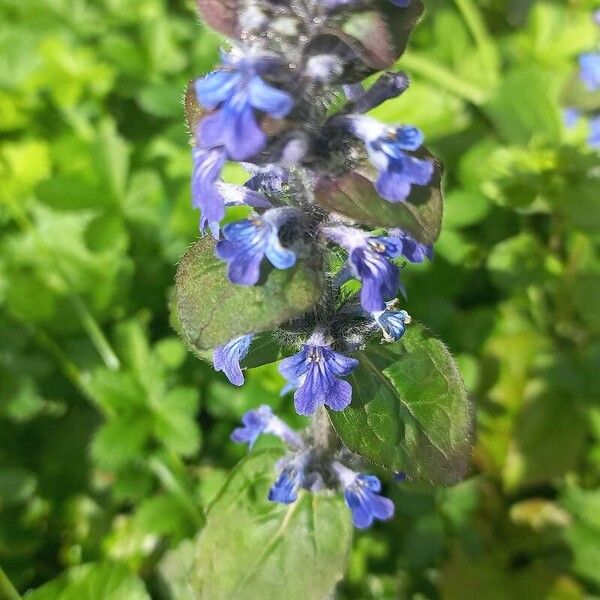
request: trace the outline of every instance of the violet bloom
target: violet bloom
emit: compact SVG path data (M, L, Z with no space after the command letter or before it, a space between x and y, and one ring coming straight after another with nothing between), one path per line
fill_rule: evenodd
M228 263L228 275L231 282L236 284L249 286L254 285L258 282L260 275L260 266L265 256L273 266L279 269L288 269L296 264L296 254L292 251L283 247L279 239L279 226L291 218L296 214L296 210L289 208L281 208L267 211L262 217L257 215L245 220L226 225L223 229L224 239L217 244L216 249L217 256Z
M563 122L567 128L571 128L575 126L580 117L580 114L578 110L574 108L565 108L563 111Z
M217 110L201 120L198 127L198 141L200 146L204 148L224 147L229 157L235 160L242 160L252 157L263 149L266 143L266 135L257 123L255 111L259 110L276 118L284 118L291 110L294 103L291 95L266 83L261 75L274 63L273 57L266 55L261 56L225 56L223 68L211 73L196 81L195 90L199 102L204 108Z
M394 504L390 499L379 495L381 491L381 482L376 476L360 474L355 472L338 462L333 462L332 467L342 487L346 504L350 508L354 525L361 530L370 527L375 519L382 520L390 520L394 514Z
M294 400L296 410L299 415L313 415L319 405L323 404L335 411L340 411L344 409L350 404L352 395L352 388L349 383L338 378L348 376L359 364L356 359L350 358L336 352L325 342L324 336L320 333L315 333L299 353L282 361L279 367L279 372L288 380L288 385L284 388L283 393L295 389Z
M412 320L410 316L405 310L395 311L386 309L386 310L374 312L372 316L375 322L380 328L383 334L383 339L388 342L397 342L404 334L406 329L406 325L410 324Z
M270 434L274 435L294 448L298 450L304 449L305 445L301 437L283 421L274 415L270 407L262 404L259 408L251 410L245 413L242 418L243 427L239 427L234 430L231 435L232 442L241 443L248 443L249 449L251 449L260 435L265 434Z
M593 92L600 90L600 52L592 52L583 54L579 57L580 75L581 80L588 89Z
M226 159L224 152L219 148L208 150L194 148L193 153L194 167L192 179L192 202L194 207L200 209L202 214L201 229L203 230L206 225L210 225L214 232L216 223L218 233L218 223L223 219L225 212L225 201L217 186L217 182Z
M406 200L410 193L413 185L425 186L430 182L434 171L434 166L432 160L416 158L406 152L419 150L423 142L423 134L416 128L407 126L391 127L382 123L371 117L362 115L348 117L351 132L364 142L371 161L379 171L379 177L375 185L378 192L382 197L391 202L397 202Z
M226 183L219 181L214 186L222 199L225 206L245 205L255 208L260 208L265 209L272 208L271 202L263 195L246 187L238 185ZM220 233L220 221L211 221L203 212L200 221L200 231L203 233L209 228L214 238L218 240Z
M276 481L269 491L268 498L270 501L284 504L291 504L297 500L299 490L304 486L307 479L306 470L311 457L311 451L305 451L288 457L284 457L278 464L279 475Z
M405 258L412 263L422 263L426 259L433 260L433 246L420 243L411 236L400 229L390 229L390 235L395 239L399 240L401 247L400 254Z
M329 239L344 247L349 255L348 264L353 275L362 281L360 297L362 307L368 312L372 312L384 310L386 306L386 301L392 300L402 288L399 275L399 269L391 260L400 256L402 248L401 241L393 237L374 237L360 230L347 227L328 227L323 229L323 233Z
M406 8L410 5L411 1L412 0L390 0L392 4L398 7L402 8Z
M241 361L248 353L254 334L249 334L234 339L221 346L218 347L213 350L213 366L216 371L222 371L227 377L231 383L237 386L243 385L244 381L244 377L240 365Z

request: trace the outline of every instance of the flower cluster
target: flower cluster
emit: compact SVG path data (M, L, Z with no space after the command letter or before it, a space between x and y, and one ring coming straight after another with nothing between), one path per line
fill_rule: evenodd
M596 103L596 108L589 111L586 103L586 108L569 106L564 111L564 119L566 126L570 128L575 126L579 120L583 118L587 121L589 128L588 142L589 146L596 149L600 149L600 106ZM578 74L579 80L583 88L583 93L591 95L600 92L600 51L582 53L579 58L579 67ZM600 27L600 9L593 14L593 20Z
M390 21L405 38L423 10L420 0L314 0L310 2L284 3L273 0L249 1L241 14L198 0L207 20L233 39L218 68L190 84L186 104L193 140L192 204L201 212L200 229L215 238L215 255L224 263L229 281L236 286L261 286L273 270L292 270L302 264L321 265L325 289L321 300L310 312L282 325L281 331L269 332L281 348L279 370L287 382L281 394L293 393L296 413L306 416L344 410L352 403L352 380L360 366L355 354L377 338L381 343L398 343L412 319L407 312L398 308L398 295L406 296L400 270L406 262L419 263L433 258L432 238L416 227L414 214L439 185L440 167L425 147L423 132L409 124L388 125L365 113L405 92L410 84L404 72L383 72L368 89L360 81L393 65L406 44L406 38L392 43L395 32L384 16L393 11ZM301 488L315 490L335 482L341 488L357 527L367 527L376 519L389 519L394 512L390 501L379 496L381 485L377 477L358 474L330 452L324 460L323 449L294 433L265 406L246 414L232 439L253 445L259 434L270 433L283 439L294 452L281 461L269 498L275 502L292 503ZM213 349L213 365L237 386L244 384L243 366L253 349L257 332L250 331ZM357 212L335 203L335 186L349 177L360 182L364 189L354 199L361 209ZM228 161L237 161L249 173L244 186L222 182L221 174ZM247 218L222 225L227 206L247 206ZM379 212L392 218L373 217L372 203L379 203Z
M316 492L326 487L341 488L346 503L351 511L354 525L362 529L370 527L375 520L389 520L394 514L393 502L380 494L382 487L380 480L375 475L368 475L357 472L342 463L354 459L348 451L339 452L339 456L327 457L277 417L266 404L256 409L247 412L242 419L243 426L234 430L231 437L234 442L245 443L252 447L259 436L263 434L270 434L279 438L288 445L290 452L277 463L275 480L269 491L268 498L273 502L288 504L295 502L301 489Z

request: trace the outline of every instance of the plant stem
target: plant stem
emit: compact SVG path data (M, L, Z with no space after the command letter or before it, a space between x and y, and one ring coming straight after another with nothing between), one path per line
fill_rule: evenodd
M331 440L331 427L327 411L323 405L320 405L312 418L310 428L313 441L315 447L325 451L329 448Z
M3 570L0 565L0 600L21 600L21 597Z

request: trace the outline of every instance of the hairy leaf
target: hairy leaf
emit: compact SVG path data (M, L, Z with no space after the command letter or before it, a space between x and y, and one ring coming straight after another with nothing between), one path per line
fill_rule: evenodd
M412 325L401 341L389 346L371 346L359 356L360 366L350 378L353 388L352 404L344 412L330 412L330 419L341 439L350 449L389 470L406 472L407 476L439 483L454 483L465 475L470 455L472 423L471 406L455 362L445 346L419 326Z
M184 339L189 346L199 350L212 348L244 334L269 330L307 311L317 302L321 294L322 285L321 276L309 260L300 260L296 268L285 270L273 269L265 273L258 285L249 287L232 284L227 277L225 264L214 255L215 241L206 237L194 244L182 259L176 276L176 310Z
M316 190L316 201L327 210L338 213L353 220L362 225L374 227L398 227L409 233L422 243L431 244L437 240L441 230L443 210L443 199L441 187L442 165L436 161L436 170L429 186L413 186L410 196L403 202L392 203L379 196L371 180L361 174L353 171L334 179L322 177Z
M274 465L280 455L279 451L270 450L248 456L238 465L208 511L206 524L200 536L191 581L196 600L221 600L237 598L268 600L303 600L307 598L318 600L329 598L333 588L344 572L352 535L349 513L339 496L302 493L297 501L290 505L273 504L267 500L268 491L275 477Z
M209 26L230 37L237 37L238 27L238 13L240 4L239 0L197 0L197 6L202 18Z
M391 68L405 50L411 32L423 12L423 4L418 0L414 0L409 7L403 9L393 6L389 0L380 0L376 3L375 10L365 10L351 13L337 24L320 31L307 45L305 52L307 56L328 53L332 53L344 58L346 65L340 80L347 83L358 81L375 72Z

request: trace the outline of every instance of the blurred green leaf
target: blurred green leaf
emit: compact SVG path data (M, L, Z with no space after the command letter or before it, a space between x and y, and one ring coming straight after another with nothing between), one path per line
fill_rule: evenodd
M80 600L84 598L88 600L149 600L150 597L146 591L141 580L129 572L127 568L121 565L106 563L93 564L73 568L58 579L45 585L38 589L25 595L26 600Z

